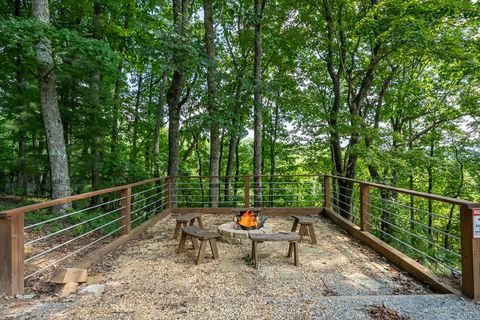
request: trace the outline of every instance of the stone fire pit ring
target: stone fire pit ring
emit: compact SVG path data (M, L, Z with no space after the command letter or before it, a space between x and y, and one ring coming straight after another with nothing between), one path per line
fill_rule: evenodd
M222 236L218 239L221 241L233 244L240 244L249 242L249 234L272 234L272 228L267 225L263 225L263 227L259 229L255 230L242 230L236 222L232 221L231 222L225 223L218 226L218 233Z

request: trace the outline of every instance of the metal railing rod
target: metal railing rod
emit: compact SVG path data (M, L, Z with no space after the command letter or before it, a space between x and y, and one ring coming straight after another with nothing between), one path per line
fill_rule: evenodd
M144 190L134 193L132 193L132 197L134 197L150 191L155 190L159 188L159 186L156 186L149 189L145 190Z
M162 198L160 198L153 202L144 206L144 207L131 211L131 215L133 215L133 214L142 210L152 205L157 203L162 200L164 199Z
M46 254L62 247L85 236L101 229L107 226L124 218L125 217L120 217L118 218L113 220L101 226L87 232L67 241L60 244L42 252L29 258L24 260L25 264L26 263L37 258Z
M410 232L408 230L398 227L398 226L387 221L378 217L373 216L372 218L383 222L391 226L412 236L427 243L435 246L446 252L447 252L458 257L460 257L462 256L458 253L454 252L439 245L427 239Z
M383 208L381 208L371 204L371 207L379 210L387 212L395 216L405 220L412 223L425 227L425 228L433 230L437 232L455 239L460 240L460 237L456 235L448 233L445 232L432 226L432 227L429 226L422 223L418 222L414 220L413 221L408 218L410 217L404 217L402 216L387 210Z
M384 234L397 241L398 241L413 250L419 253L423 256L435 261L440 264L454 272L461 274L459 270L445 264L441 261L427 254L422 251L399 239L388 233L387 233L373 225L367 222L365 223L371 226L373 230L376 230L383 234Z
M73 225L70 226L52 233L50 233L46 235L39 238L34 239L24 244L28 246L56 235L72 229L76 227L84 224L98 219L105 216L118 211L126 207L121 207L100 215L81 222L77 224Z
M46 266L24 277L24 279L27 279L35 275L40 273L53 266L58 264L59 262L63 261L72 256L85 249L102 240L125 227L123 224L122 226L105 235L100 238L95 240L84 246L70 253L58 260L53 263Z
M338 198L340 195L333 190L331 190L332 198L333 199L340 201ZM351 199L352 201L353 204L353 200L355 200L355 198L346 196L342 196L347 199ZM338 197L333 197L333 195L337 196ZM345 203L344 201L343 203Z
M354 203L350 204L345 202L339 199L335 198L332 198L335 200L346 205L351 207L351 208L359 210L360 209L353 204Z
M34 227L48 223L64 218L80 213L94 209L111 203L125 199L125 197L121 197L107 202L96 205L86 208L69 213L59 216L43 221L33 224L27 226L23 229L27 230Z
M155 211L156 210L158 209L156 208L151 209L149 212L148 212L140 215L136 218L131 221L132 224L138 220L143 217L145 217L149 214Z
M132 202L131 205L133 206L138 203L145 201L154 197L156 197L160 195L162 193L156 193L154 194L149 196L145 198Z
M410 210L412 209L416 211L422 212L426 214L430 214L433 216L440 217L438 218L445 219L449 220L449 217L437 214L432 212L432 213L429 212L423 209L412 207L402 204L402 203L387 199L384 199L379 196L372 194L371 198L375 198L381 201L386 201L405 208ZM427 199L423 198L425 199L423 200L429 200Z

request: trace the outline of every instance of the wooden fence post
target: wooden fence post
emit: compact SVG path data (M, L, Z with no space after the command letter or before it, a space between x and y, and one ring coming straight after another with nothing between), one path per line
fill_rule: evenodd
M170 177L168 175L166 178L165 176L166 194L166 208L172 208L171 189Z
M24 213L8 215L0 215L0 259L1 263L0 274L0 293L10 296L24 293Z
M244 176L244 202L245 208L249 208L250 206L250 176Z
M365 232L371 233L371 221L370 214L371 216L370 193L370 186L362 183L360 183L360 227L362 231L367 231Z
M460 207L460 220L461 242L462 274L462 292L470 298L475 299L480 298L480 207L474 208L464 205Z
M124 218L120 220L123 227L121 230L121 235L128 235L131 231L131 188L129 187L120 191L121 198L121 207L123 207L123 209L121 209L121 216Z
M324 206L325 208L329 208L331 207L330 198L331 200L330 182L330 177L326 175L324 175Z

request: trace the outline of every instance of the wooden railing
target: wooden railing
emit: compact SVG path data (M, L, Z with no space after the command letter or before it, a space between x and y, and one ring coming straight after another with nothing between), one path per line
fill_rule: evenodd
M469 297L480 297L480 240L474 237L474 215L480 212L480 205L467 201L374 183L329 175L318 174L314 175L260 175L261 188L254 188L253 176L218 177L219 185L211 185L211 177L168 177L147 180L123 186L100 190L5 211L0 213L0 259L2 266L0 273L0 292L9 295L22 293L25 280L58 266L57 260L64 262L79 255L93 243L100 246L117 236L126 236L141 223L164 209L188 210L192 208L204 208L214 213L223 213L233 208L260 207L266 211L274 209L287 211L302 208L327 210L355 224L359 232L373 236L407 254L434 269L443 266L456 275L462 275L462 291ZM69 236L61 242L41 247L45 251L31 253L26 245L53 238L64 233ZM71 202L74 209L66 211L60 216L47 216L52 207ZM46 257L59 248L69 249L48 263L34 264L36 257ZM100 196L101 202L93 205L87 200ZM40 222L34 218L47 214L46 218ZM447 219L445 226L434 219ZM211 187L218 188L218 192L209 193ZM91 236L95 236L95 240L82 241ZM442 248L438 243L441 236L444 243ZM77 241L81 241L77 247L69 247ZM76 228L87 226L81 233ZM441 254L449 255L446 260ZM95 225L99 220L103 224ZM88 212L89 216L81 216Z
M24 283L70 260L89 251L96 246L102 246L117 236L127 236L142 223L168 206L165 196L166 190L165 178L156 178L117 187L99 190L4 211L0 213L0 293L11 295L22 294L24 290ZM60 210L60 214L52 214L52 207L67 204L73 209ZM100 199L100 203L93 203L92 199Z

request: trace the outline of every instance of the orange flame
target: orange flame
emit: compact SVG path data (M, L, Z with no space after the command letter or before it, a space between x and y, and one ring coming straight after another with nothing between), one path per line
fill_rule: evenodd
M254 215L248 210L241 216L238 222L239 225L246 227L257 227L258 223Z

